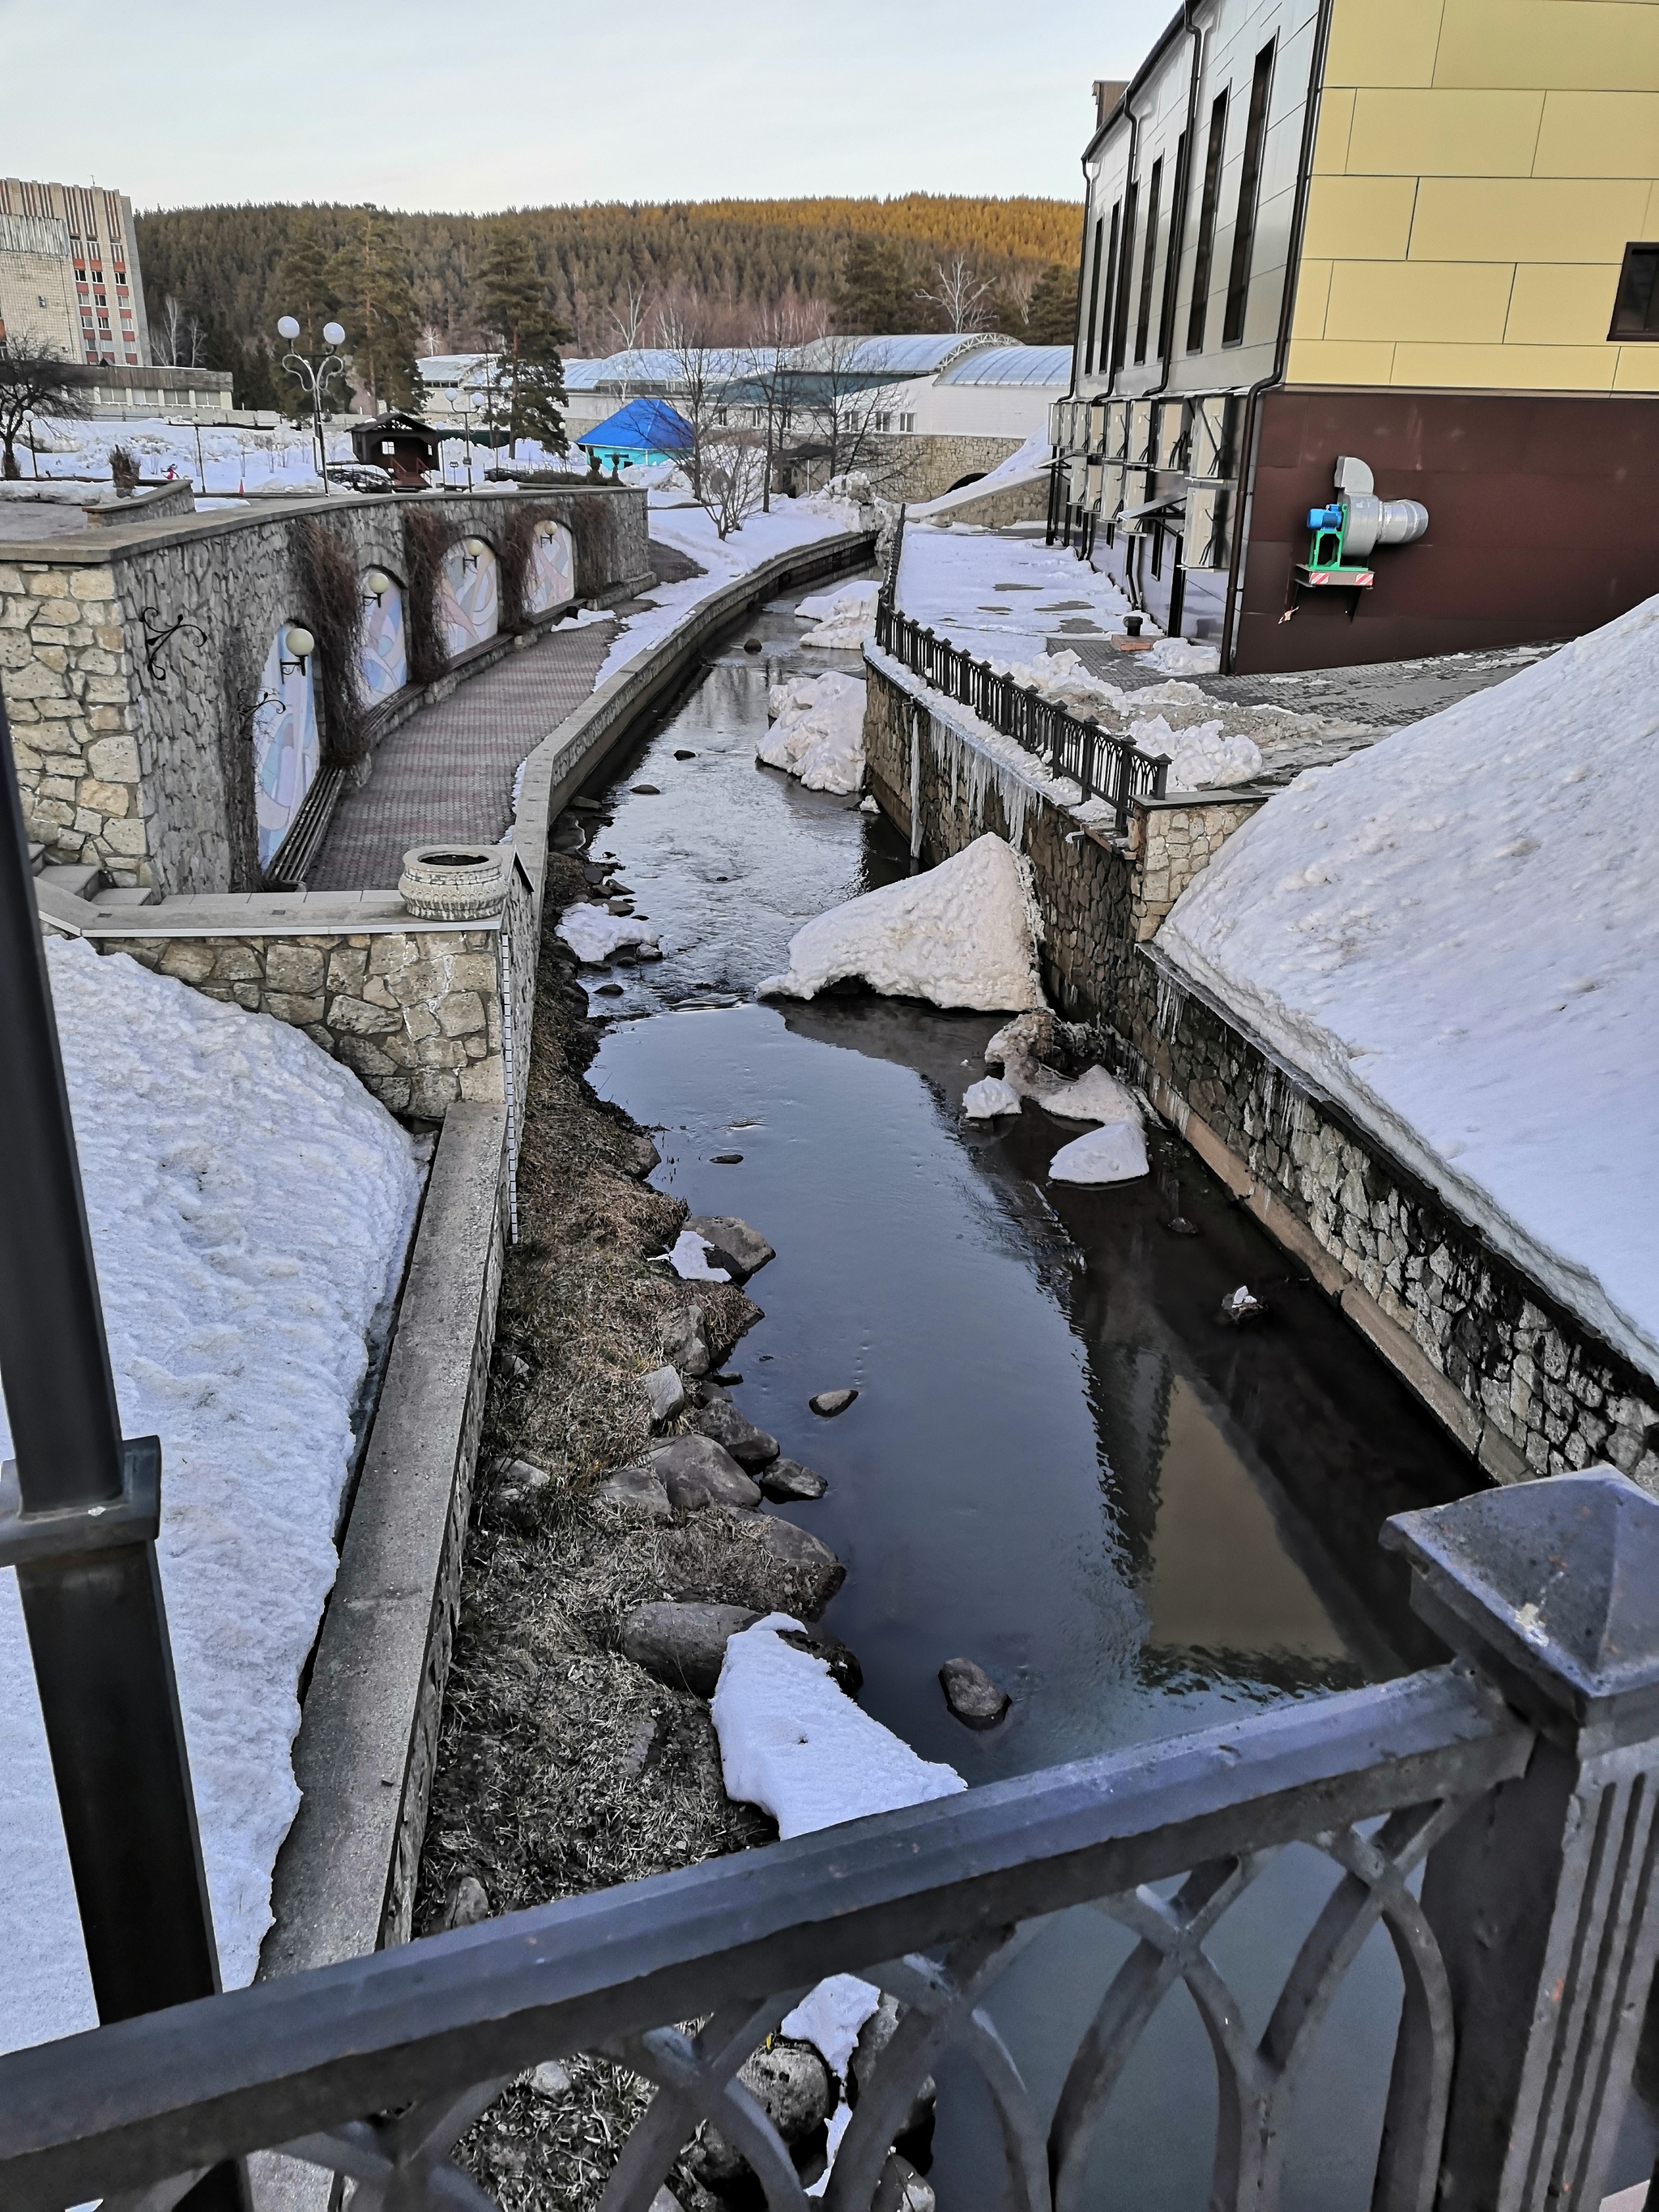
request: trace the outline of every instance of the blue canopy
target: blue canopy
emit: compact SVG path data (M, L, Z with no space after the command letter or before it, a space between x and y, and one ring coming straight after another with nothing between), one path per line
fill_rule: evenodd
M674 407L660 398L640 397L629 403L575 441L580 447L608 450L632 450L671 454L690 451L693 441L692 428Z

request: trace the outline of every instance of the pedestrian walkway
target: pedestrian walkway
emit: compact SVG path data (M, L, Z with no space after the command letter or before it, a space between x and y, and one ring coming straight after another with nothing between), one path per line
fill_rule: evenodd
M618 627L607 622L548 630L531 647L461 682L447 698L422 709L380 744L368 784L341 796L321 852L306 876L312 890L395 890L408 848L441 837L497 842L511 826L513 784L520 763L590 695Z

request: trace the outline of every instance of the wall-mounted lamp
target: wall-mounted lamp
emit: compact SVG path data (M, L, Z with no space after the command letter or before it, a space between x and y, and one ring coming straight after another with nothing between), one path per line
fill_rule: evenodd
M392 580L386 572L377 568L368 571L362 580L365 594L373 599L377 606L381 604L386 593L392 589Z
M279 653L279 674L291 670L303 670L306 663L315 649L315 639L312 633L301 624L291 624L283 631Z
M464 551L475 566L489 550L485 541L474 536L464 541Z

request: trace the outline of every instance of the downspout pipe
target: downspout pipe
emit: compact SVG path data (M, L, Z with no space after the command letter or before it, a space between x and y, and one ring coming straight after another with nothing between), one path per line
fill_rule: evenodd
M1196 20L1205 0L1184 0L1183 15L1192 44L1185 142L1186 152L1171 210L1170 245L1166 255L1165 280L1159 313L1160 326L1168 332L1169 344L1161 359L1159 380L1146 396L1150 398L1164 395L1172 373L1176 339L1175 303L1179 281L1194 153L1205 33Z
M1254 476L1253 451L1262 395L1284 383L1295 307L1313 159L1334 0L1320 0L1299 155L1298 173L1273 369L1248 389L1237 447L1237 493L1219 659L1222 672L1232 672L1237 644L1237 613L1242 592L1247 520Z

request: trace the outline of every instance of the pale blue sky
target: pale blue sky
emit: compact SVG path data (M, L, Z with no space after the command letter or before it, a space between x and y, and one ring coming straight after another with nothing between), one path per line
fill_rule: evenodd
M511 4L511 0L417 0L381 8L325 0L84 0L63 16L40 0L0 0L0 161L8 173L118 187L141 207L262 199L372 200L392 207L483 210L559 201L891 193L914 189L1080 197L1079 156L1091 125L1091 80L1130 74L1174 9L1174 0L635 0L635 5Z

